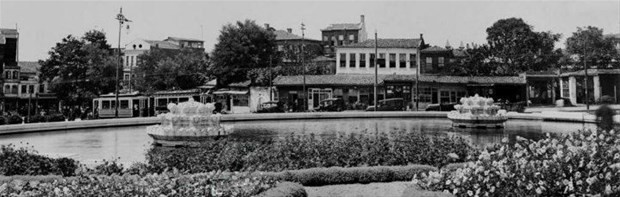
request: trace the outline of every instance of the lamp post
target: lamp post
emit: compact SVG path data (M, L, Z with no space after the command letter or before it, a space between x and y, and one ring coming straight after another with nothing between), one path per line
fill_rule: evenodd
M116 75L115 96L115 118L118 118L119 97L119 70L122 64L120 43L121 41L121 35L122 25L126 22L132 22L126 18L125 17L122 13L122 6L119 13L116 18L119 22L118 51L118 63L116 69Z
M302 35L301 52L301 56L303 71L303 99L304 99L303 103L303 107L304 107L303 111L305 111L308 109L307 105L308 101L307 101L306 82L306 69L304 59L304 49L305 35L304 33L305 29L305 25L302 21L301 26Z

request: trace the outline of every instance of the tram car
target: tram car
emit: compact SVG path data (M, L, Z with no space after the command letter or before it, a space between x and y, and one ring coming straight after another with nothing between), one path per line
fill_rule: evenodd
M188 101L191 97L196 101L204 102L211 101L201 97L199 90L195 89L191 90L167 91L160 91L148 96L143 95L137 92L123 94L119 94L118 99L119 106L118 107L118 118L143 117L155 116L158 114L168 112L167 105L170 103L176 103ZM116 95L112 93L110 94L102 95L98 98L93 99L93 107L95 116L99 118L116 118Z

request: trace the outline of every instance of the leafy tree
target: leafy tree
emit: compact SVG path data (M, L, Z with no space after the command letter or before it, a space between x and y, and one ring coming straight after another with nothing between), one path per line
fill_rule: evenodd
M137 90L148 93L163 90L178 90L191 89L203 84L209 77L203 73L206 73L209 65L209 61L204 51L190 48L184 48L179 50L161 49L153 49L143 54L138 56L138 65L135 70L135 86Z
M520 72L527 71L536 71L547 70L551 67L555 66L561 55L558 50L554 50L554 43L559 40L560 35L549 32L535 32L531 26L519 18L508 18L499 20L486 30L487 34L487 40L490 50L486 60L493 64L497 65L497 73L501 75L514 75Z
M578 70L583 69L583 62L587 60L588 67L609 68L618 67L618 64L612 64L612 60L618 58L618 53L615 48L611 38L605 38L603 35L603 30L596 27L589 26L582 28L580 26L574 34L566 40L566 47L568 58L565 58L569 64L573 64L573 68Z
M49 59L39 61L41 65L41 79L51 81L50 89L55 92L58 98L69 105L82 105L90 103L90 100L103 93L109 92L114 90L115 68L115 62L105 37L105 33L95 30L86 33L85 36L79 39L70 35L64 38L49 51Z
M247 81L249 76L258 76L255 74L248 74L252 69L268 67L271 59L273 65L278 65L278 57L276 52L275 35L274 33L258 25L253 20L246 20L242 22L238 21L235 25L229 23L223 27L217 43L212 53L213 59L213 64L209 69L210 73L216 76L220 85L226 85L231 83ZM257 80L253 77L252 82Z

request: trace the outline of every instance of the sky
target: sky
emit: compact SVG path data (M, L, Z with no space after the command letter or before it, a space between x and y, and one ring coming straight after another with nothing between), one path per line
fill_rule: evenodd
M121 44L140 38L144 39L163 40L169 36L200 39L204 40L206 51L212 51L223 26L241 20L250 19L261 25L267 23L277 29L292 28L295 34L301 35L300 25L302 21L306 26L306 37L321 40L321 30L333 23L357 23L360 19L360 15L364 15L369 38L373 38L375 30L380 38L418 38L420 33L424 34L424 41L432 45L445 46L447 40L453 47L458 47L461 42L482 44L486 42L486 29L499 19L514 17L522 18L537 31L549 31L562 34L562 41L556 43L556 48L564 47L564 40L580 27L595 26L603 29L605 33L620 33L620 1L462 1L328 1L181 1L21 1L1 0L0 5L0 28L17 28L20 34L19 45L19 61L35 61L48 58L48 51L58 42L69 34L80 37L87 31L94 29L103 30L106 34L109 43L115 48L118 44L119 32L118 21L114 19L122 6L124 16L133 21L129 24L129 30L124 28L121 33Z

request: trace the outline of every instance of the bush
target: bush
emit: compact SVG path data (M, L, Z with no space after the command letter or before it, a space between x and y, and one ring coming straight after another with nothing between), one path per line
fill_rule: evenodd
M11 180L10 182L0 183L0 196L254 196L276 185L274 181L264 177L251 177L246 174L237 173L230 175L223 175L219 173L213 173L193 175L181 175L177 173L164 173L159 175L153 174L142 176L133 175L115 176L105 176L89 175L57 179L59 178L40 181L33 181Z
M406 166L385 166L363 167L356 167L344 168L340 167L320 168L316 168L269 173L261 173L265 176L272 177L277 180L295 182L299 183L305 186L315 186L339 184L367 183L376 182L408 181L417 175L438 169L434 167L425 165L408 165Z
M439 172L429 172L428 176L414 180L423 189L429 190L450 192L458 196L484 195L495 196L505 195L510 196L582 196L595 195L620 196L620 150L616 144L620 144L620 138L613 130L608 132L602 131L592 132L588 131L568 134L558 137L548 136L538 141L534 141L519 137L514 147L506 143L496 146L494 150L482 152L475 162L467 163L464 167L453 170L443 170Z
M23 123L23 119L18 115L11 115L13 116L8 117L8 124L21 124Z
M73 176L78 165L76 161L72 159L64 158L55 159L35 154L37 152L26 148L15 148L14 144L0 146L0 171L0 175L4 175L8 176L15 175L54 175Z
M466 161L469 156L477 154L476 150L469 145L467 141L461 138L434 136L425 136L419 133L391 132L392 133L358 134L342 135L335 137L330 136L326 137L310 135L292 135L274 142L244 141L236 141L232 139L223 139L206 142L202 148L179 148L155 147L149 150L146 155L147 163L152 172L161 172L165 170L174 168L191 173L205 172L218 170L239 171L278 171L337 166L344 167L371 166L392 166L414 164L422 164L440 167L449 163ZM455 159L447 156L450 152L459 156Z
M46 118L43 116L39 115L35 115L31 117L30 118L29 123L33 123L46 122Z
M53 114L55 115L50 115L46 116L47 121L50 122L61 122L65 121L65 117L61 114Z
M3 116L0 116L0 125L4 125L7 124L7 118Z
M276 184L276 186L266 191L259 194L258 197L307 197L308 195L306 191L303 186L297 183L287 182L283 182Z

